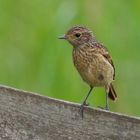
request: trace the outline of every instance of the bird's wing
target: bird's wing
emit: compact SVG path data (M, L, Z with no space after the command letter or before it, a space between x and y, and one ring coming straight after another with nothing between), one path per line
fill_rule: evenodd
M109 52L106 47L105 47L101 44L99 43L95 43L97 44L93 44L98 48L99 53L102 54L102 55L112 66L114 70L113 80L114 78L115 80L115 67L113 63L112 59L109 53Z

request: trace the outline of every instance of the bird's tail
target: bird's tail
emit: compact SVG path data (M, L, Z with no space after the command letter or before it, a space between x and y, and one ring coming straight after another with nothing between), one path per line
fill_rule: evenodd
M109 89L108 96L111 100L115 101L117 99L117 95L112 84L110 84Z

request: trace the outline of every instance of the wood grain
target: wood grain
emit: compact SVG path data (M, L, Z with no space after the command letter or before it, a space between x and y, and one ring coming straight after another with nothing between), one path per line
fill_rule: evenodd
M126 116L121 114L109 112L99 109L95 109L88 107L85 108L84 113L84 118L82 119L79 114L79 104L72 103L38 95L34 93L24 91L4 86L0 86L0 140L140 140L140 119L135 117Z

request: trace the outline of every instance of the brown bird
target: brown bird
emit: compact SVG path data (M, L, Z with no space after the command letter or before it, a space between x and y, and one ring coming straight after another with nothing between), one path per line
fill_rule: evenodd
M108 110L108 96L111 100L115 101L117 97L117 95L112 84L112 83L115 78L115 68L111 57L109 54L108 50L102 44L98 42L92 32L93 31L91 31L85 27L81 26L75 26L71 28L70 28L63 37L58 38L60 39L64 39L68 41L73 47L73 61L75 66L82 78L90 87L90 89L84 101L81 106L80 111L83 118L83 110L85 105L87 105L86 101L89 96L91 92L94 87L98 87L102 86L105 87L106 95L106 110Z

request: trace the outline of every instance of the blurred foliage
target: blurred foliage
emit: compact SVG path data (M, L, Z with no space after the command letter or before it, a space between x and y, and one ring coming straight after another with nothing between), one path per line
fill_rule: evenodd
M118 100L114 103L110 101L110 109L113 111L120 112L133 115L140 116L140 112L139 108L140 104L140 93L139 95L140 87L139 81L140 79L140 36L140 1L122 0L113 1L111 0L61 0L57 1L53 0L0 0L0 60L1 64L0 71L0 83L3 84L31 91L37 92L44 95L57 98L81 103L90 88L81 80L79 75L73 66L71 53L72 49L71 45L65 41L58 40L58 36L63 35L68 28L74 25L84 25L90 28L95 33L97 38L107 46L111 53L116 67L116 80L114 83L118 96ZM90 95L89 102L94 106L105 106L105 96L103 88L96 88L91 96Z

